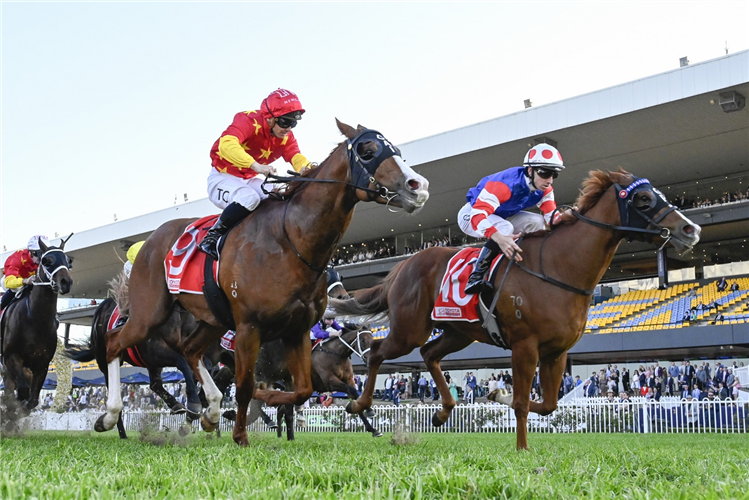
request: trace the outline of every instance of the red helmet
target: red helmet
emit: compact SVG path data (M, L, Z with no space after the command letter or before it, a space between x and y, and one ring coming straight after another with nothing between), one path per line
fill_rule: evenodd
M261 111L268 114L273 117L277 118L283 116L288 116L290 119L297 120L301 119L303 113L305 112L297 95L290 91L280 88L271 93L263 102L261 106Z

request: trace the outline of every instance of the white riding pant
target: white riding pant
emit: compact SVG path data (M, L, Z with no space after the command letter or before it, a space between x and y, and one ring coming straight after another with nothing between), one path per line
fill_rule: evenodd
M265 178L259 175L249 179L245 179L225 173L218 172L215 168L211 168L211 172L208 177L207 182L207 191L209 199L214 205L223 210L232 202L236 202L251 211L255 209L263 199L269 196L262 192L261 186Z
M546 223L543 215L522 211L506 218L506 219L494 214L490 214L487 218L500 234L510 236L515 233L522 232L526 234L546 229ZM477 238L483 238L484 236L473 229L470 221L472 208L471 203L466 203L461 209L458 214L458 223L461 230L468 235Z

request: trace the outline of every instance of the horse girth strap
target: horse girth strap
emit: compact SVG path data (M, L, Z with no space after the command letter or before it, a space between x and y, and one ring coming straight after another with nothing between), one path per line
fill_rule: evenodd
M205 261L203 294L207 304L211 312L221 325L231 330L236 330L230 303L226 295L214 278L213 263L216 261L208 254Z

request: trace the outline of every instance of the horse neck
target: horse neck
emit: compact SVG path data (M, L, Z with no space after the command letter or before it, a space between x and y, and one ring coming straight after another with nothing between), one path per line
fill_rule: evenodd
M37 321L41 319L48 319L53 322L56 316L57 310L57 293L52 291L51 287L46 285L33 286L28 298L28 306L32 317Z
M346 183L351 181L349 177L349 163L344 143L336 149L333 154L320 165L316 178L335 180L339 182L311 182L289 200L288 217L286 221L288 232L294 225L300 229L305 238L293 241L299 250L306 249L309 255L318 255L323 254L324 258L317 257L317 263L328 263L336 245L350 222L354 208L358 201L355 191Z
M623 236L621 231L603 228L579 220L571 224L557 228L561 237L554 238L553 244L554 254L562 255L571 264L564 267L576 286L591 289L597 285L611 262ZM620 221L618 209L614 191L610 188L602 196L595 205L584 214L585 218L612 225L619 225Z

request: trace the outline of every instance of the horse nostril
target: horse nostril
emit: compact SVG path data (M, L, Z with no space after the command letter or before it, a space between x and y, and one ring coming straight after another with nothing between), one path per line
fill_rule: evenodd
M407 184L409 188L413 191L417 191L420 189L421 185L418 181L414 179L410 179Z
M690 225L686 225L683 229L684 233L688 235L692 235L695 231L694 227Z

